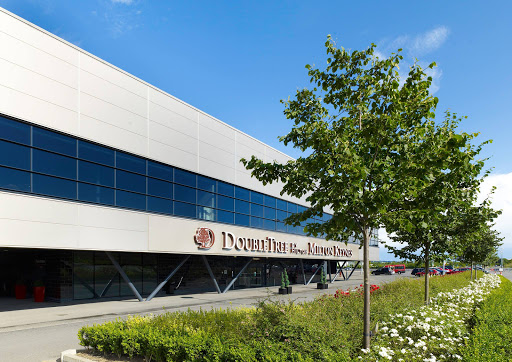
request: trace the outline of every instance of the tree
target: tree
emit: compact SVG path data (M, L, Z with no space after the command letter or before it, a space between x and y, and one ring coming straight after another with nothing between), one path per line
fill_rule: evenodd
M425 281L424 294L425 304L429 305L429 268L431 260L440 261L446 259L453 250L458 233L465 227L469 230L478 222L478 225L495 217L487 201L480 207L473 207L480 185L484 178L479 176L484 165L484 160L475 160L485 142L478 146L472 146L471 141L479 134L456 133L461 118L447 112L444 122L440 126L433 125L428 130L424 137L425 142L432 142L434 147L430 147L428 152L416 156L428 159L427 163L433 163L443 166L436 168L431 166L428 180L420 191L407 195L407 206L392 214L392 218L387 224L387 231L393 233L390 239L402 245L399 247L385 246L397 256L423 262L425 269Z
M275 162L266 163L254 156L249 160L241 160L250 173L264 184L280 181L284 184L281 193L299 198L305 196L310 205L305 211L289 216L285 223L295 226L307 221L304 229L308 235L325 237L326 239L345 242L351 237L359 238L363 248L364 290L364 310L363 347L370 348L370 318L369 241L373 230L385 225L391 214L408 206L406 196L420 191L429 181L429 174L443 165L418 156L434 153L435 142L425 142L424 136L433 126L434 113L438 100L428 92L432 80L418 64L412 65L405 80L399 79L398 68L401 59L400 50L386 59L380 59L374 56L375 44L363 51L348 51L343 48L338 49L329 36L325 44L328 56L326 70L320 70L306 65L313 89L298 90L293 100L284 101L286 118L295 121L291 131L279 139L286 145L290 144L302 151L304 156L283 164ZM323 223L308 222L312 216L321 216L325 210L330 210L334 213L331 219ZM450 134L451 148L457 148L462 140ZM435 67L433 62L428 68Z

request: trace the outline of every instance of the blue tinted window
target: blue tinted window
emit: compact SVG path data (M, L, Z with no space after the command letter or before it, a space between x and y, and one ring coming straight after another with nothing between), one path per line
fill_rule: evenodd
M280 222L277 222L276 225L276 230L279 231L283 232L287 232L287 227L284 223Z
M72 199L76 199L76 182L61 179L42 175L34 174L33 177L33 192L41 194Z
M232 212L220 210L217 210L217 218L219 222L221 222L233 224L234 222L234 213Z
M276 205L277 209L278 209L282 210L287 211L287 204L289 204L285 201L280 199L277 199L277 203Z
M276 217L277 215L277 220L282 222L287 218L288 214L287 212L279 210L277 210L276 215L277 213Z
M152 161L148 161L148 175L154 177L169 181L173 181L173 168L169 166L158 163Z
M142 193L146 193L146 177L139 175L119 170L116 170L116 188Z
M23 146L3 141L0 141L0 165L9 166L23 169L30 170L30 148Z
M218 181L218 193L226 196L230 196L233 197L234 195L234 186L223 182L222 181Z
M238 213L242 213L249 214L250 212L250 203L248 202L236 199L235 202L235 211Z
M148 183L148 194L150 195L163 197L167 198L172 199L172 196L173 186L171 183L155 179L149 178L147 179Z
M29 125L14 121L6 118L0 117L0 138L28 145L30 145L30 127Z
M234 199L233 199L229 197L218 195L217 198L217 204L219 209L222 209L230 211L234 211Z
M298 209L297 209L299 213L303 212L307 210L307 207L306 207L299 205L298 204Z
M33 146L60 153L70 156L76 156L76 139L43 129L37 127L33 127Z
M251 215L254 216L263 217L263 206L255 204L251 204Z
M196 216L196 205L188 204L176 201L174 203L174 215L189 217L195 218Z
M15 170L2 167L0 167L0 188L2 188L19 191L23 191L30 192L30 173L22 171Z
M216 207L216 196L215 194L199 190L197 192L197 204L200 205L211 207Z
M288 212L291 213L297 213L297 204L296 204L289 202L288 205Z
M192 203L196 204L196 191L195 189L179 185L175 184L177 185L174 185L174 199L179 201L183 201Z
M39 150L33 149L33 170L37 172L73 179L76 179L76 159L71 158Z
M267 207L264 207L264 217L268 219L274 220L276 217L276 209Z
M264 205L268 207L275 208L276 208L276 198L271 196L264 195Z
M217 181L203 176L198 175L197 178L197 188L203 190L211 192L217 192Z
M250 226L250 216L241 214L235 214L235 224L237 225L246 226Z
M175 169L174 174L174 178L175 182L180 184L189 186L196 187L196 175L191 173L190 172L178 169Z
M252 203L263 204L263 194L252 191L251 194L251 201Z
M250 192L249 190L238 187L235 187L235 196L236 198L248 201L250 201Z
M269 230L275 230L276 228L276 223L277 222L265 219L263 221L263 228Z
M148 211L160 212L161 213L172 214L172 212L173 202L170 200L153 197L148 197Z
M215 221L216 219L216 210L212 208L200 206L197 206L197 217L200 219L211 221Z
M146 175L146 162L144 159L131 155L118 151L116 153L116 168L120 168L126 170Z
M330 214L324 213L323 218L324 221L329 221L332 217L332 215Z
M99 165L84 161L79 160L79 171L78 178L79 180L96 184L101 185L113 187L114 185L114 169L104 166Z
M251 221L250 219L251 225L251 227L259 228L263 228L263 219L257 217L251 216Z
M114 191L115 190L95 185L84 184L82 183L78 183L78 199L84 201L103 204L112 205L114 204Z
M78 157L82 159L99 163L110 166L115 166L115 151L107 148L84 141L78 140L78 150L79 154Z
M146 196L129 192L122 191L120 190L116 190L116 205L119 206L136 209L142 210L146 210Z

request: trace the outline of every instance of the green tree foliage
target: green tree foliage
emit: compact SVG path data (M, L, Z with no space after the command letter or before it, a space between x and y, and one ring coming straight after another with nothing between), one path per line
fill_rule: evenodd
M465 145L463 136L452 134L445 135L448 139L443 141L441 151L434 135L426 141L426 135L432 133L434 113L438 100L428 92L432 80L418 64L413 64L404 80L399 78L398 69L401 59L400 50L385 60L374 56L375 44L363 51L348 51L343 48L338 49L329 37L325 44L327 52L327 67L323 70L306 65L313 88L297 91L294 99L285 101L285 116L294 122L293 130L279 139L286 145L291 144L305 155L284 164L273 162L267 163L253 156L250 160L242 159L243 164L264 184L280 181L283 185L282 193L300 198L305 196L311 207L286 219L287 224L297 226L306 221L305 231L310 235L345 242L351 237L360 239L363 249L364 289L364 347L368 349L370 342L370 319L369 242L372 231L387 224L398 211L411 208L408 198L430 185L432 176L446 167L440 158L442 152L449 154L452 150ZM322 216L324 210L331 210L334 216L325 223L307 222L313 216ZM413 228L414 223L407 223L406 227ZM433 62L428 68L435 67Z
M403 244L399 247L385 246L397 256L422 262L425 268L425 303L429 304L429 266L431 261L441 261L446 259L458 249L462 248L465 244L459 236L464 232L469 234L497 216L496 212L490 208L488 199L479 207L474 207L479 187L485 176L479 177L485 161L475 159L486 142L476 147L470 143L479 134L456 133L461 118L447 112L444 122L439 125L432 124L425 136L426 142L434 142L428 153L417 156L428 158L429 162L437 163L442 166L436 169L432 167L426 183L423 184L423 188L407 196L408 206L393 214L392 218L387 224L387 232L394 232L390 238L395 242Z

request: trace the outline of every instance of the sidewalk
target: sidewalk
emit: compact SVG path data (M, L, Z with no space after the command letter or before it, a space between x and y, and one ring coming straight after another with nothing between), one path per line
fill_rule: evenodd
M333 294L338 289L351 289L362 284L362 276L356 271L348 281L343 281L341 277L330 285L328 290L318 290L315 283L306 286L298 284L293 286L293 295L279 296L277 292L278 286L266 288L254 288L229 291L225 294L219 294L215 292L157 297L148 302L140 302L136 299L114 300L101 301L97 300L67 303L35 303L30 300L5 299L0 301L0 332L6 332L55 325L64 324L68 321L79 321L90 322L97 319L108 320L132 314L162 313L166 311L175 311L206 309L231 308L245 306L252 306L268 297L277 300L293 300L299 302L313 299L318 295L326 293ZM372 283L378 284L391 281L395 276L388 278L372 278Z

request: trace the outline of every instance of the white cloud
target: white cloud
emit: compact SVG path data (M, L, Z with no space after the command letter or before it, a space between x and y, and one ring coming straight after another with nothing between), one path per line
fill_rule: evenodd
M439 48L446 40L449 34L449 29L444 26L439 26L423 34L418 35L413 39L409 45L411 53L415 55L421 55L429 53Z

